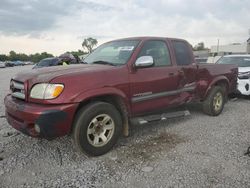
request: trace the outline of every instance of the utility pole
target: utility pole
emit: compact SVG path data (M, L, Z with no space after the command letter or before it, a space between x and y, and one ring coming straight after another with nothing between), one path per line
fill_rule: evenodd
M217 43L217 56L219 52L219 44L220 40L218 38Z

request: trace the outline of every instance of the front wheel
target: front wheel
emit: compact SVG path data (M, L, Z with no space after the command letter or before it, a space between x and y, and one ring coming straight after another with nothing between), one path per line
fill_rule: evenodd
M102 102L96 102L88 105L79 110L76 117L74 125L73 134L73 138L76 145L80 150L90 155L95 156L101 155L107 153L114 145L117 141L121 133L122 127L122 123L121 116L117 109L112 105L108 103Z
M203 103L203 109L204 113L205 113L212 116L218 116L222 111L223 110L226 98L225 93L226 93L224 88L220 86L214 86L209 93L206 99Z

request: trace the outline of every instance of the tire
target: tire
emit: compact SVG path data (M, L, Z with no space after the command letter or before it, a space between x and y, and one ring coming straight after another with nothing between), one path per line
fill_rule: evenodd
M223 111L224 105L226 101L225 90L225 88L220 86L214 86L209 93L207 97L203 103L203 109L204 113L205 113L212 116L217 116Z
M122 131L122 121L121 116L117 109L112 105L108 103L102 102L94 102L80 109L77 114L74 122L73 129L73 139L76 145L79 150L92 156L97 156L102 155L106 153L111 150L116 143Z

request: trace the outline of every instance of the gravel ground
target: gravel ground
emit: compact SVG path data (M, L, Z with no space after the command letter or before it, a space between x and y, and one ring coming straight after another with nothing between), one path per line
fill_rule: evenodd
M225 107L224 111L219 117L210 117L200 112L199 108L193 105L188 106L192 115L188 117L171 120L164 122L145 125L132 125L131 136L127 138L121 138L119 142L113 150L107 154L99 157L88 157L76 151L69 136L50 141L32 138L20 134L8 125L5 118L0 117L0 187L121 187L241 187L250 187L250 157L243 154L250 145L250 118L249 114L250 106L250 99L241 98L234 101L229 101ZM4 115L3 98L8 91L10 78L16 73L22 70L26 70L31 68L31 66L19 67L0 69L0 116Z

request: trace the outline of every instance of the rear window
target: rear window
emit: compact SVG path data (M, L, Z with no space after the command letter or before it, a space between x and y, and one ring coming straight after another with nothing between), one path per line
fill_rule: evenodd
M192 63L192 60L191 59L189 47L186 42L178 41L173 41L174 50L176 58L177 64L178 65L188 65Z

